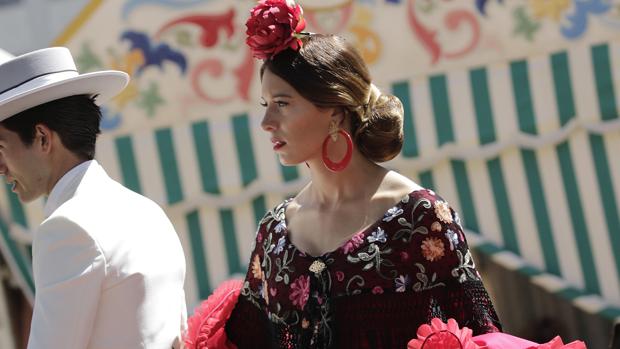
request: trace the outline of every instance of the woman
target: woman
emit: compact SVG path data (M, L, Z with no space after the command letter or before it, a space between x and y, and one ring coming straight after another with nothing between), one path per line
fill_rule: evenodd
M378 164L393 158L400 152L403 140L403 108L397 97L383 93L373 84L367 67L356 49L339 36L300 33L304 26L300 6L290 6L283 0L263 0L253 10L247 23L248 43L255 56L264 60L261 70L262 100L265 111L261 126L269 135L275 152L283 165L307 164L312 180L294 198L287 200L268 212L260 222L248 270L236 304L225 327L227 338L239 348L405 348L420 326L435 318L452 318L479 334L498 331L500 326L493 307L473 262L457 215L442 198L405 177Z
M377 164L395 158L403 143L403 108L397 97L383 93L373 85L368 69L357 50L338 36L301 33L303 23L300 7L287 5L285 1L267 0L255 7L248 22L248 43L255 56L265 60L261 69L262 101L265 111L261 126L269 134L275 152L283 165L307 164L311 175L311 182L293 198L285 201L267 213L260 223L247 274L236 305L226 325L228 339L241 348L405 348L420 326L435 317L455 319L478 334L498 331L500 325L490 300L472 260L458 216L440 196L406 178ZM282 34L269 27L270 21L290 30Z

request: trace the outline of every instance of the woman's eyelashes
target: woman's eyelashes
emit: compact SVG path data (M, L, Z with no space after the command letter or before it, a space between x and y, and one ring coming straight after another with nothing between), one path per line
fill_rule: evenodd
M274 104L281 108L286 106L290 103L284 101L276 100L272 102ZM264 100L260 102L260 104L261 106L266 107L268 106L268 103Z

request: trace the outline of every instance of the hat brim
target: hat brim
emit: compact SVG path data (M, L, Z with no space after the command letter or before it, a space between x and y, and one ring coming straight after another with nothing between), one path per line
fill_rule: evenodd
M97 94L96 103L100 105L108 101L124 89L128 83L129 77L126 73L119 71L100 71L80 75L34 88L15 95L0 101L0 122L16 114L36 106L58 99L71 96L84 94L92 96Z

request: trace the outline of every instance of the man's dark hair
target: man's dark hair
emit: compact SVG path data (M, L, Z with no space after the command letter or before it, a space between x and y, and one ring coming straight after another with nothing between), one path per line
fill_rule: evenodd
M82 159L93 160L95 153L95 145L97 136L100 132L101 110L95 103L96 96L82 95L74 95L42 104L16 114L0 123L7 129L17 133L24 144L28 146L32 145L35 137L35 125L43 124L58 134L63 145L69 150Z

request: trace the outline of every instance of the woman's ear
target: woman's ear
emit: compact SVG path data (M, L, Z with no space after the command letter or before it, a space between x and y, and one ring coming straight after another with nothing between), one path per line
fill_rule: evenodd
M344 108L340 107L337 107L332 109L331 118L333 123L334 121L338 127L342 127L344 126L345 118L345 112Z

